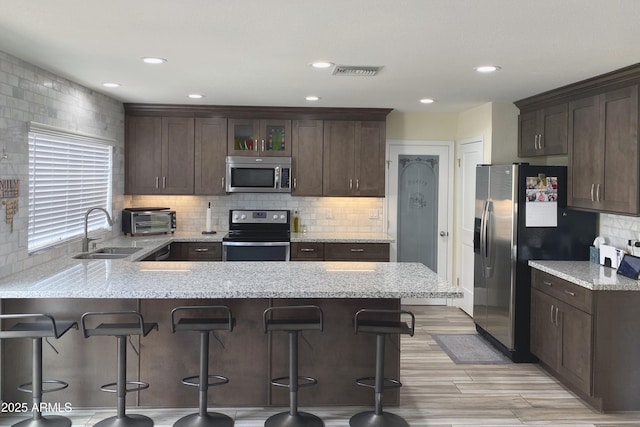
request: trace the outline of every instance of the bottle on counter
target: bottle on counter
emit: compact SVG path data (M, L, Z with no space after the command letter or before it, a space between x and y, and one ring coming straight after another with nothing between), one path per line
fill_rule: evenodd
M300 232L300 218L298 209L295 209L293 215L293 232L296 233Z

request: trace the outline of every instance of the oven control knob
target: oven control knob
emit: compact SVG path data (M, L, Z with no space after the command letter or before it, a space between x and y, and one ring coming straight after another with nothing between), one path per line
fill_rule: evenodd
M283 220L285 219L285 215L283 213L281 216L280 214L280 219Z
M274 214L273 217L274 220L277 220L278 219L278 215L276 214Z
M246 219L246 215L244 214L242 214L241 217L242 220Z
M234 220L237 220L238 219L238 215L236 213L233 217Z

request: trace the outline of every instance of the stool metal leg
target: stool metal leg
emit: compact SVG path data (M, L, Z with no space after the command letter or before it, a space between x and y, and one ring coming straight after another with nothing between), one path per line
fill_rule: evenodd
M400 416L388 412L384 412L382 404L384 387L384 364L385 342L385 334L377 334L376 339L376 362L375 385L374 389L375 393L375 404L374 411L367 411L356 414L351 418L349 423L351 427L409 427L409 424Z
M117 381L116 385L117 403L117 415L114 417L107 418L95 424L95 427L153 427L153 420L145 416L136 414L130 415L126 415L126 395L127 391L126 370L126 362L127 336L117 336Z
M191 414L181 418L174 423L173 427L232 427L234 423L233 419L224 414L213 412L207 412L209 377L209 331L200 331L200 366L199 383L198 387L199 391L199 412L196 414Z
M65 417L52 415L44 417L40 409L42 400L43 391L42 384L42 338L32 338L32 408L34 409L32 418L16 423L12 427L71 427L71 420Z
M324 423L320 418L312 414L298 411L298 392L299 388L298 381L298 331L289 331L289 388L290 404L289 412L278 413L268 418L265 422L265 427L323 427Z

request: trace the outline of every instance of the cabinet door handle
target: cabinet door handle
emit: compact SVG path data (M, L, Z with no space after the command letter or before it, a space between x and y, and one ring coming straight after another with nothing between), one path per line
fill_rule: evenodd
M590 193L591 197L591 200L592 202L596 201L594 199L594 189L595 185L593 182L592 184Z
M550 313L550 320L552 324L555 324L554 319L554 306L552 303Z
M349 181L349 187L351 191L353 188L353 181L351 178Z
M163 177L163 189L166 189L166 177Z
M261 142L262 144L262 151L265 151L265 142L264 138Z
M209 248L195 248L195 252L208 252L209 250Z
M297 178L294 178L293 181L293 189L297 189Z
M548 286L553 286L553 285L552 283L547 281L543 281L543 285L544 284Z
M542 150L543 148L543 135L541 134L539 134L538 145L539 145L539 149Z
M596 189L596 201L599 202L600 202L600 185L598 182Z
M538 150L538 144L539 134L536 134L534 138L534 149L537 150Z
M160 177L156 176L155 181L155 188L158 189L159 187L159 178Z
M364 249L362 248L353 248L349 250L352 252L364 252Z
M313 248L301 248L300 251L303 252L315 252L315 249Z
M356 190L360 191L359 190L359 179L356 179Z
M559 312L559 309L560 308L556 307L555 318L555 323L558 327L559 324L558 319Z
M564 293L573 297L575 297L575 293L570 291L565 290Z

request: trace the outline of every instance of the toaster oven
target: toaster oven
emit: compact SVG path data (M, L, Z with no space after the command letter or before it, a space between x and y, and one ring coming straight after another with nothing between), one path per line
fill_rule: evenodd
M160 234L167 233L174 233L176 229L176 212L167 208L145 207L139 208L127 208L122 211L122 230L124 234L133 236L138 235Z

